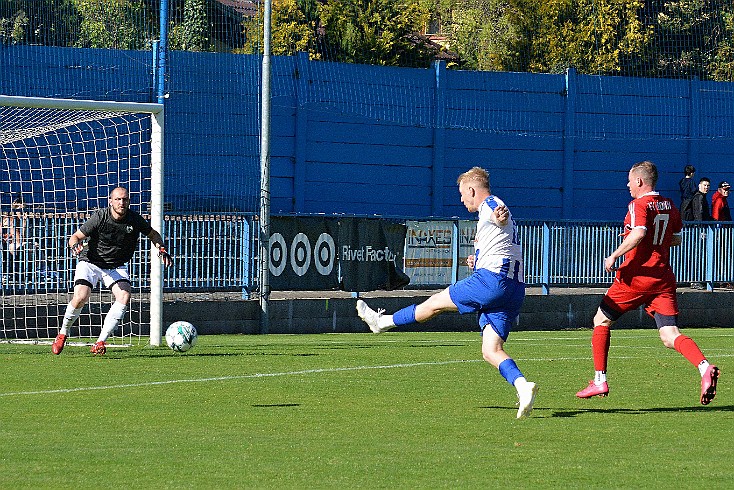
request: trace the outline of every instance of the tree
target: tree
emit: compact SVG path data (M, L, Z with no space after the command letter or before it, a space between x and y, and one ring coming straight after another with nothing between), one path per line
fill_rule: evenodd
M72 46L78 36L79 15L71 0L0 0L0 42L16 44L27 43L50 46Z
M313 0L275 0L272 5L271 28L272 33L271 46L271 54L276 55L294 55L298 52L309 52L312 58L318 58L319 54L317 49L316 36L318 25L318 12L316 4ZM263 12L261 8L255 17L245 21L246 41L244 51L248 53L257 53L262 52L263 40Z
M632 61L641 55L651 38L651 31L640 22L637 13L643 4L641 0L454 0L453 3L444 3L440 6L452 21L449 26L450 47L459 53L467 67L483 70L529 71L559 73L572 66L582 73L622 74Z
M79 39L75 42L74 47L125 49L136 50L148 48L151 42L149 23L144 2L135 0L73 0L82 18L80 26Z
M417 34L425 27L429 17L428 9L422 4L425 0L332 0L325 2L314 0L274 0L271 23L272 34L271 51L274 55L292 55L298 52L308 51L312 59L321 59L344 62L397 66L427 66L436 50L427 49ZM263 15L261 9L257 16L245 22L247 42L244 51L250 53L261 52L263 39Z
M209 33L210 31L206 7L206 0L185 0L184 5L184 16L182 24L174 25L170 31L169 40L169 48L176 50L199 51L211 51L211 45Z
M0 18L0 40L2 44L21 44L25 42L26 38L26 30L29 20L24 10L19 10L9 17Z
M413 34L422 30L429 20L429 11L418 2L409 0L332 0L320 6L320 17L324 32L322 50L324 59L346 62L398 66L427 66L430 56L421 45L413 40Z
M594 74L626 74L627 68L634 65L634 60L640 58L651 41L652 29L643 25L638 16L638 12L643 5L642 0L552 0L540 6L540 15L546 20L540 23L540 31L533 41L533 51L537 56L530 66L531 71L560 72L572 66L581 73Z
M668 1L652 0L644 12L644 22L654 27L655 36L653 46L650 54L650 69L647 75L678 78L688 78L694 76L704 79L710 78L709 68L716 70L715 66L721 67L725 60L721 59L731 41L731 29L727 37L727 19L732 14L732 5L730 0L684 0Z
M734 12L730 10L727 12L723 13L724 26L723 27L723 40L718 46L713 60L709 66L709 74L712 79L718 81L734 81Z

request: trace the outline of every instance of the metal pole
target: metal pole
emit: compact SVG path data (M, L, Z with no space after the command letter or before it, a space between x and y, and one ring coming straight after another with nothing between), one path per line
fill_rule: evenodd
M265 0L264 23L262 73L261 112L261 153L260 157L261 171L260 226L259 240L260 244L259 259L259 273L261 320L261 334L267 334L269 330L269 300L270 292L269 269L270 208L270 127L271 123L270 108L270 80L271 76L270 59L271 22L272 0Z
M157 97L157 101L160 105L164 103L165 95L165 78L167 55L167 42L168 20L168 0L161 0L160 9L160 21L159 25L160 31L160 36L158 60L157 73L158 82L156 87Z
M165 237L163 213L163 199L164 185L163 181L164 127L164 113L162 109L161 111L152 115L152 121L151 190L151 225ZM160 347L163 330L163 308L162 303L163 281L162 265L158 257L157 250L151 246L150 258L151 262L150 289L150 345ZM165 98L165 75L167 43L167 21L168 0L161 0L160 9L160 41L153 44L154 54L154 64L153 69L156 80L155 90L157 103L163 105Z
M163 179L164 153L164 110L151 115L152 122L151 135L151 201L150 205L151 225L162 234L164 234L163 201L164 188ZM158 256L158 250L151 245L150 258L151 265L150 280L150 346L160 346L163 330L163 299L162 295L163 289L163 267Z

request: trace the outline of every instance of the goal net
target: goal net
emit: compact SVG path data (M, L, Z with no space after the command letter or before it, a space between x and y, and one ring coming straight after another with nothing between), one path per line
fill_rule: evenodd
M162 142L163 114L161 105L0 96L0 211L2 215L2 253L0 257L0 292L0 342L51 342L57 334L74 286L73 281L77 260L67 248L68 239L95 209L107 206L110 192L117 186L127 187L132 208L150 220L153 227L163 233L162 204ZM148 238L141 237L142 241L129 265L133 293L127 312L114 335L108 341L111 346L145 342L149 338L152 345L161 345L161 268L157 255L151 252ZM100 284L95 289L70 333L67 345L91 344L98 338L105 316L114 299L110 291Z

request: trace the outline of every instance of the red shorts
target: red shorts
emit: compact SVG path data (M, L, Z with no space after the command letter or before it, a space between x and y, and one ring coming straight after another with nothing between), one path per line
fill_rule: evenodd
M656 313L666 316L675 316L679 313L675 288L666 291L658 292L642 292L630 289L619 282L615 281L606 293L602 300L602 309L610 313L617 313L617 318L609 318L616 321L622 314L635 309L642 305L645 305L645 310L651 317Z

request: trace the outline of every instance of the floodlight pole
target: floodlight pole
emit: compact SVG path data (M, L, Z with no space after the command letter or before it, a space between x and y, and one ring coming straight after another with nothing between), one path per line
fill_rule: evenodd
M262 73L261 114L261 152L260 157L261 173L260 220L259 241L260 245L259 258L259 275L261 318L261 324L260 333L265 334L269 333L269 302L270 290L269 263L270 215L270 133L271 119L270 88L271 70L270 65L271 43L271 22L272 0L265 0L264 23Z

